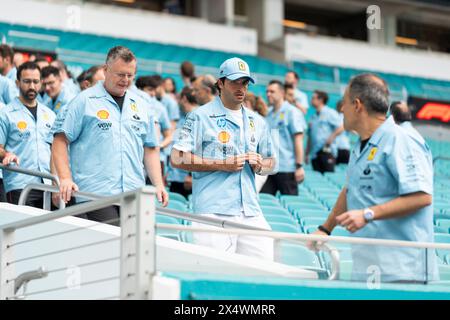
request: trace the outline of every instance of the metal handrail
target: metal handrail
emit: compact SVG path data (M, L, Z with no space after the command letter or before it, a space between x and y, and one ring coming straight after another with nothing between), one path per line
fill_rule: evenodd
M59 185L59 181L58 176L47 173L28 169L19 167L20 166L9 166L1 165L0 163L0 169L24 174L51 180L57 185Z
M437 156L433 158L433 166L437 160L441 160L450 161L450 157L441 156Z
M29 184L23 188L19 198L18 205L25 205L29 194L33 190L38 190L42 191L47 192L59 193L59 188L55 186L52 186L44 184ZM72 192L73 197L79 197L91 200L96 200L104 198L104 196L101 196L91 193L76 191ZM65 209L65 203L61 200L59 209Z

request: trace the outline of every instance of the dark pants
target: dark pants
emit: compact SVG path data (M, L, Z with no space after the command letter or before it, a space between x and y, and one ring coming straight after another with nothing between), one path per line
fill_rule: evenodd
M43 191L35 190L31 190L26 201L25 205L33 207L42 209L43 207L43 196L44 192ZM16 190L12 190L6 194L7 202L18 205L19 200L22 190L20 189Z
M120 226L120 208L117 206L111 206L109 207L108 207L81 214L76 216L77 217L94 221L111 224L111 225Z
M275 195L277 191L284 195L298 195L298 186L297 182L295 178L295 172L281 172L274 175L269 175L265 183L260 192L263 193L267 193Z
M336 160L332 155L331 153L319 152L318 152L315 159L312 160L311 163L314 171L317 171L323 174L325 172L334 172Z
M4 191L3 179L0 179L0 202L7 202L5 190Z
M187 199L187 198L192 192L192 190L191 189L187 190L184 188L184 183L178 182L170 182L170 192L173 192L181 194Z
M345 149L338 149L338 155L336 159L336 164L348 164L350 155L350 151Z

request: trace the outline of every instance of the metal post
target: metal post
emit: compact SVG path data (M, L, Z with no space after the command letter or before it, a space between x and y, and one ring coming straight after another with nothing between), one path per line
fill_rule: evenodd
M155 239L155 187L146 186L136 192L136 197L123 197L121 204L121 258L120 281L120 299L152 299L152 279L156 271L155 254L156 256Z
M52 194L52 193L48 191L44 191L43 198L43 209L47 211L49 211L51 210L51 206L52 198L51 200Z
M15 295L14 284L15 272L14 265L8 265L9 261L13 261L13 249L8 247L13 243L14 234L14 230L10 230L0 229L0 299L4 300Z

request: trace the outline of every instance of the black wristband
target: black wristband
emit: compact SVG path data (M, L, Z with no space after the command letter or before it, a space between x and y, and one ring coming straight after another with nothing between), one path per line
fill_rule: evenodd
M296 169L299 169L303 167L303 164L299 163L296 163Z
M329 236L331 235L331 232L323 226L321 225L319 225L318 227L318 231L319 230L325 233Z

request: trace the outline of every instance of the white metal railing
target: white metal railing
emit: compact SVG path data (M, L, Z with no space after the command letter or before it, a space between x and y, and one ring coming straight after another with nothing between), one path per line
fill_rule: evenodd
M90 261L84 264L94 264L116 259L120 260L120 276L92 280L81 285L88 285L104 281L120 280L120 292L116 297L123 299L146 299L151 298L151 289L152 278L155 274L155 242L154 226L155 206L154 199L156 190L152 187L146 186L141 189L83 203L36 217L29 218L0 226L0 299L18 299L26 296L67 289L63 287L54 288L16 295L21 285L31 280L45 277L50 272L59 272L67 268L66 266L49 270L45 268L28 271L20 275L16 275L15 266L20 263L76 250L92 246L104 244L109 242L120 241L120 255L96 261ZM120 221L121 228L120 237L113 237L72 247L40 253L33 251L33 255L15 260L14 252L16 247L63 234L83 230L87 227L78 228L21 241L15 242L15 231L63 218L108 207L119 202L121 208Z

